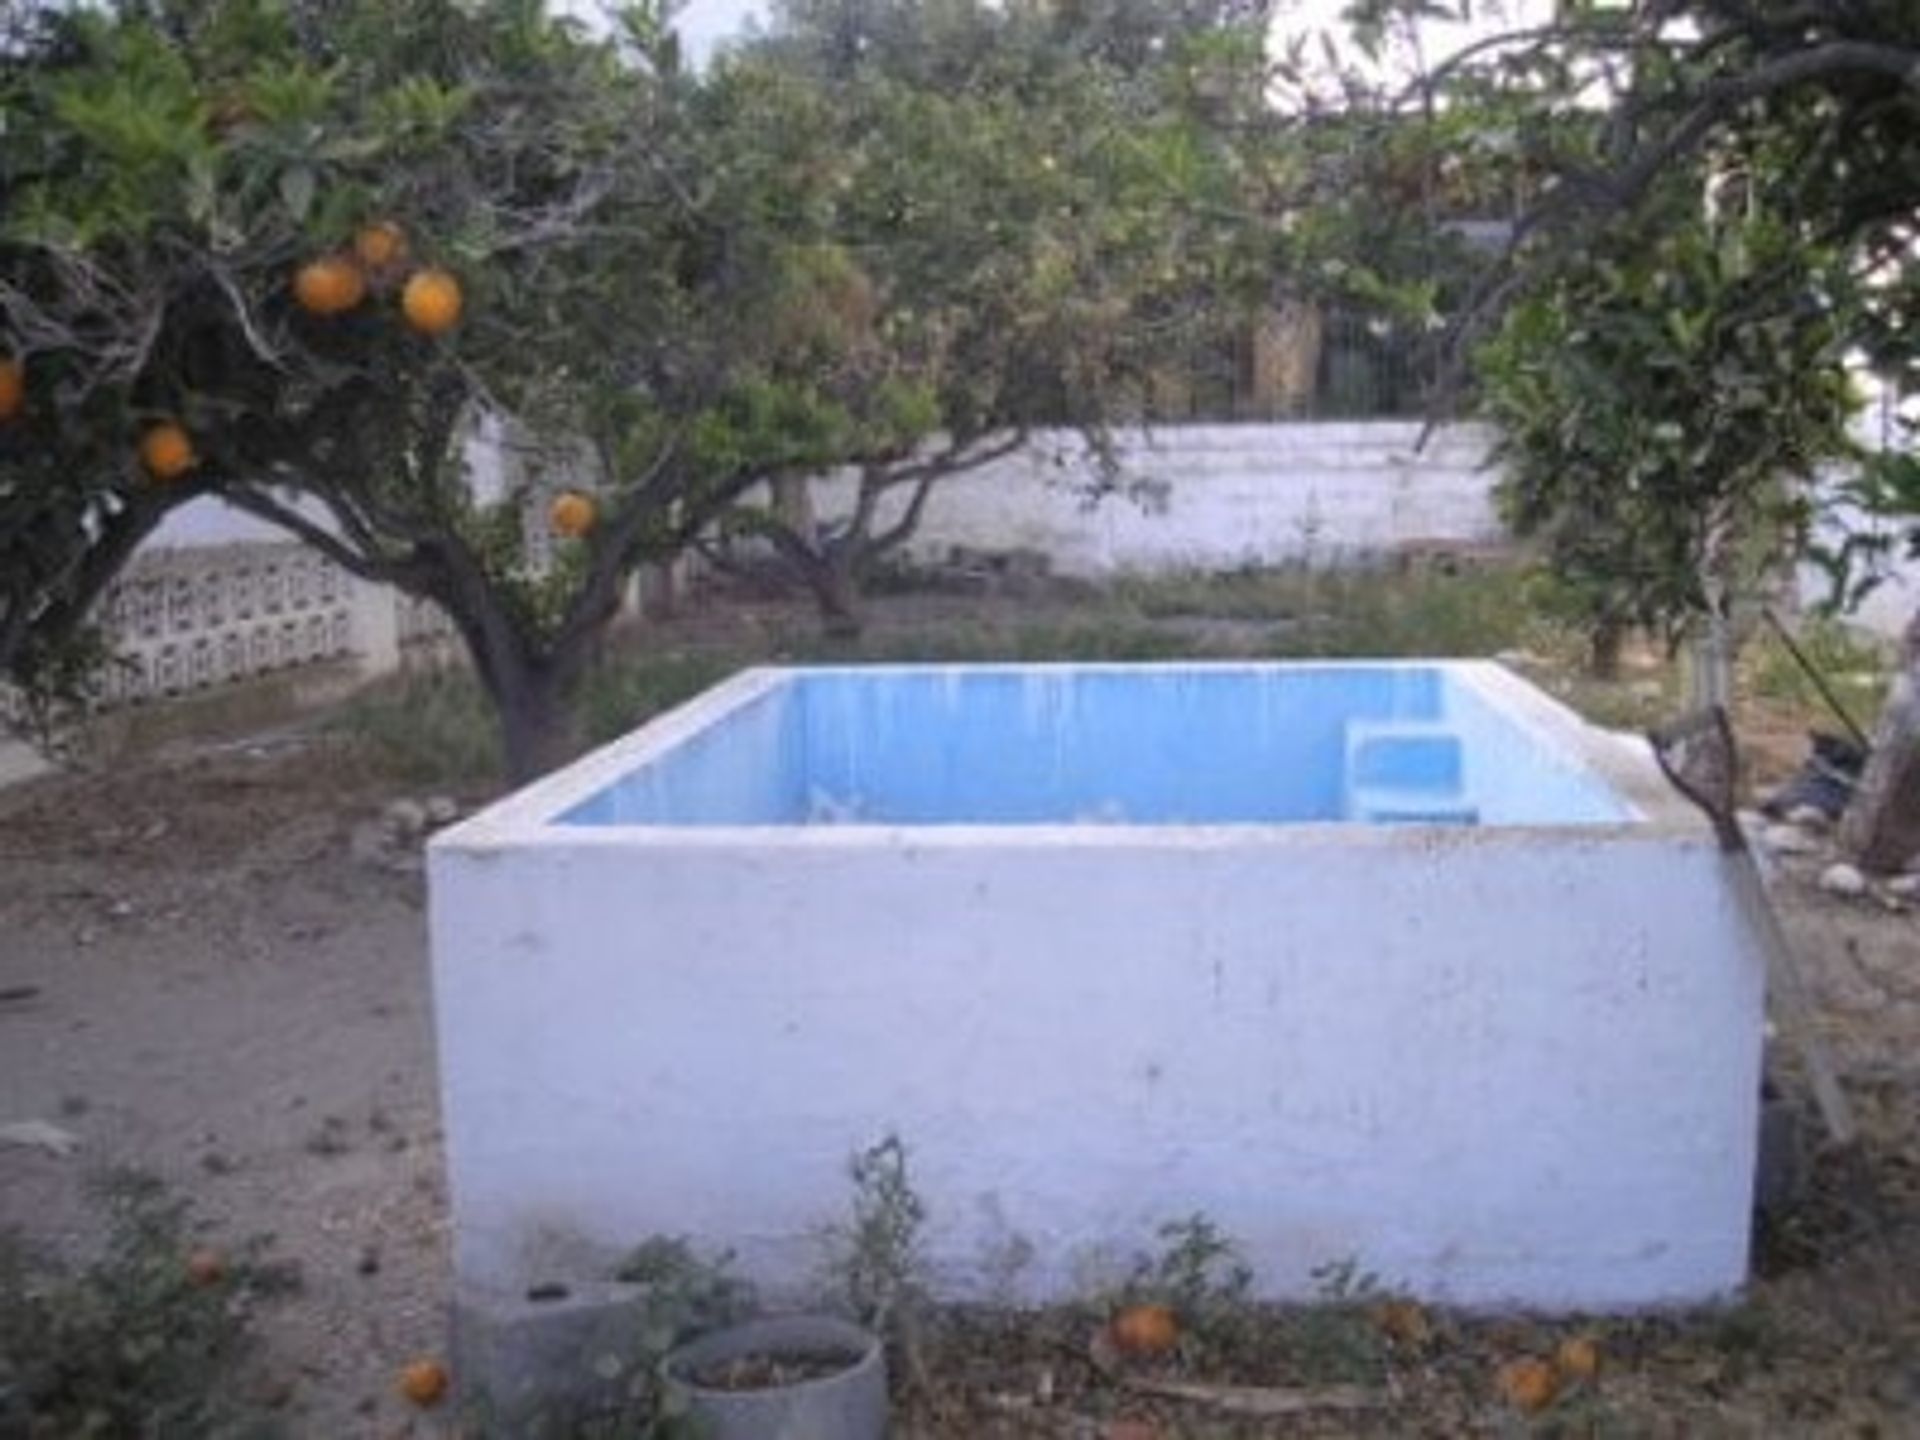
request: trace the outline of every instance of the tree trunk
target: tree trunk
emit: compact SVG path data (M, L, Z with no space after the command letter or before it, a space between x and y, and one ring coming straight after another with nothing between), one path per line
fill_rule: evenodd
M1703 710L1715 707L1731 710L1733 700L1733 649L1728 623L1718 612L1710 612L1706 622L1690 639L1687 652L1686 685L1688 709Z
M830 638L842 640L857 639L865 628L861 593L855 566L850 555L829 554L804 567L806 582L814 595L823 631Z
M476 675L492 706L501 739L507 782L517 788L564 763L571 757L573 736L569 704L572 683L600 631L582 632L566 657L530 655L520 635L495 608L485 602L458 608L440 599L464 641Z
M483 667L481 673L498 715L509 784L518 787L558 767L571 758L574 738L566 690L553 666Z
M1606 617L1595 621L1589 631L1589 672L1594 679L1609 682L1617 680L1620 674L1621 658L1627 627L1614 617Z
M1886 872L1902 869L1920 850L1920 614L1916 614L1905 632L1899 669L1875 730L1871 753L1856 793L1843 818L1840 840L1866 870Z
M809 476L784 472L775 474L770 482L771 512L777 520L803 539L811 542L817 529Z

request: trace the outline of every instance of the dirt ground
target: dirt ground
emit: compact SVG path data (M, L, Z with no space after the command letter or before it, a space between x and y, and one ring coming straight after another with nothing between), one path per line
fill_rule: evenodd
M412 1356L444 1354L447 1255L421 876L354 843L354 832L400 792L312 725L250 740L176 745L103 774L59 776L0 791L0 1123L43 1119L77 1137L73 1155L0 1146L0 1224L81 1249L90 1230L79 1187L91 1169L126 1162L151 1170L192 1198L210 1233L228 1243L267 1231L276 1255L298 1262L302 1284L260 1312L266 1352L246 1381L250 1396L294 1434L337 1438L439 1433L446 1422L414 1412L394 1393L395 1370ZM1781 910L1813 972L1824 1019L1867 1133L1861 1158L1817 1161L1807 1204L1768 1233L1750 1300L1729 1314L1601 1323L1608 1368L1595 1395L1550 1412L1544 1426L1567 1434L1920 1435L1920 931L1898 898L1826 896L1814 884L1819 858L1799 858L1780 877ZM1550 1345L1567 1327L1435 1317L1432 1335L1386 1348L1375 1409L1316 1419L1230 1421L1206 1406L1129 1395L1084 1362L1084 1320L1061 1314L1029 1322L957 1320L936 1327L928 1352L937 1393L913 1404L911 1434L1120 1437L1116 1418L1145 1418L1155 1434L1511 1434L1519 1424L1494 1391L1499 1360ZM1244 1324L1239 1337L1192 1358L1208 1379L1268 1379Z
M392 1379L407 1357L444 1353L446 1244L421 878L355 859L349 836L388 796L319 741L285 738L153 759L106 775L49 778L0 793L0 994L0 1088L0 1123L42 1119L78 1137L79 1149L65 1158L34 1148L0 1148L0 1221L56 1244L84 1245L91 1216L80 1195L85 1176L106 1165L134 1164L170 1182L223 1243L271 1233L273 1255L299 1263L298 1293L261 1310L267 1359L247 1383L301 1435L390 1435L410 1423Z

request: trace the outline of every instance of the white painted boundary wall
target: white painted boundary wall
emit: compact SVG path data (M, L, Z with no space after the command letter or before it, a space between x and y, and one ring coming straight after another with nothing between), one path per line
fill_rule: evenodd
M1046 554L1057 573L1080 576L1348 560L1430 543L1474 546L1500 543L1505 535L1490 495L1497 473L1486 465L1491 435L1479 426L1440 429L1419 449L1421 423L1391 421L1177 426L1120 435L1121 485L1135 491L1087 501L1099 477L1076 434L1044 434L1015 456L939 483L909 553L937 561L955 547L988 551L1023 549ZM841 476L818 483L815 506L823 517L844 513L851 502L852 481Z
M102 673L101 704L111 709L215 691L271 675L345 663L369 676L442 660L456 652L456 637L444 613L391 589L357 579L301 543L285 539L257 538L146 547L103 595L95 613L118 660ZM0 734L0 786L38 773L47 768L29 747ZM10 701L0 686L0 706Z
M1493 666L1469 667L1499 706L1598 768L1647 819L1631 826L1530 829L1345 826L557 827L549 819L778 683L755 671L438 836L428 848L434 987L458 1285L473 1300L602 1276L614 1257L654 1234L735 1252L739 1271L780 1300L818 1281L822 1230L849 1214L849 1155L895 1132L910 1146L914 1182L930 1205L930 1254L942 1293L1033 1300L1084 1294L1160 1243L1156 1226L1201 1212L1240 1244L1265 1296L1311 1296L1315 1267L1352 1258L1391 1285L1453 1303L1608 1308L1703 1300L1733 1291L1746 1277L1764 992L1760 951L1727 893L1713 836L1639 754L1596 733Z

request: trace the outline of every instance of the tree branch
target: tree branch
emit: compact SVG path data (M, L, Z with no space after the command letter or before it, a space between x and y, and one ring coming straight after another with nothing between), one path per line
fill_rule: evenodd
M657 518L664 496L666 477L674 473L680 450L680 438L677 433L669 437L653 457L644 473L631 487L621 508L591 548L588 571L554 637L550 653L564 655L602 624L618 605L619 587L635 561L647 521Z
M417 567L356 549L294 508L254 486L232 484L221 492L229 503L287 532L360 578L375 582L393 584L416 594L421 578Z
M48 584L30 586L24 594L18 593L11 599L0 627L0 673L10 670L31 638L38 638L55 647L65 641L83 622L101 595L122 573L128 560L171 510L203 491L198 486L171 491L162 499L137 498L107 521L99 537L80 551L62 575ZM36 595L45 602L36 607Z
M1028 437L1024 430L1018 430L995 441L970 450L969 444L956 445L935 460L915 466L906 466L894 472L890 484L912 483L915 487L905 510L896 522L863 546L863 558L883 553L903 543L916 531L934 486L940 479L981 467L1012 454L1024 446Z

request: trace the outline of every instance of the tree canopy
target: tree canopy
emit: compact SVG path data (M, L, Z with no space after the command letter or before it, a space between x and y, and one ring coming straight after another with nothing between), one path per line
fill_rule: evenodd
M1841 366L1863 361L1899 401L1914 392L1920 267L1914 217L1920 213L1920 15L1904 0L1811 4L1790 0L1643 0L1625 5L1585 1L1558 7L1552 20L1478 41L1408 87L1409 106L1484 115L1490 97L1541 141L1542 191L1519 218L1506 256L1481 279L1459 325L1463 337L1509 318L1496 350L1512 444L1531 459L1521 470L1522 518L1570 532L1655 538L1656 550L1603 551L1602 564L1626 571L1650 558L1664 569L1665 604L1697 608L1704 596L1702 546L1673 542L1703 532L1691 514L1763 513L1787 477L1834 447ZM1920 618L1910 632L1905 683L1895 688L1846 834L1869 865L1901 863L1920 841ZM1848 497L1898 509L1911 527L1920 490L1910 455L1869 457ZM1618 412L1600 385L1635 394L1636 365L1658 365L1694 403L1672 412L1641 392L1655 426ZM1608 452L1582 457L1578 440L1526 417L1526 387L1563 417L1601 413ZM1354 11L1377 34L1424 12L1462 13L1464 6L1364 0ZM1857 595L1851 562L1882 547L1841 544L1833 557L1841 588ZM1561 323L1532 294L1583 307ZM1624 338L1604 366L1595 333ZM1571 482L1552 469L1564 457L1575 461ZM1692 189L1676 207L1674 186Z
M501 716L511 768L523 776L552 761L564 740L564 702L636 564L675 555L768 476L854 464L883 488L912 485L1003 445L1039 415L1095 425L1120 404L1144 336L1178 316L1151 298L1177 282L1195 223L1180 213L1215 162L1116 65L1065 58L1017 78L932 86L866 67L850 78L758 55L686 74L659 7L628 6L612 34L595 34L529 0L433 1L396 9L370 0L128 0L96 10L39 10L1 51L0 344L21 394L0 434L0 664L31 683L70 650L90 603L164 512L194 495L216 494L306 539L349 570L436 602L452 617ZM534 464L516 468L506 493L489 493L466 472L461 437L483 416L501 417ZM543 470L579 491L547 515Z
M781 499L735 506L730 528L768 537L814 588L832 625L851 629L858 577L875 558L908 537L938 481L1010 452L1035 427L1079 427L1096 441L1109 421L1139 416L1151 366L1178 336L1215 321L1216 306L1188 303L1231 270L1245 218L1237 206L1236 152L1183 101L1176 84L1181 58L1143 53L1116 64L1099 43L1075 44L1044 11L961 0L817 0L788 7L772 32L719 67L715 97L739 124L834 157L811 171L786 162L789 213L802 217L786 257L784 303L776 307L771 375L814 398L817 413L843 438L836 458L854 471L855 496L847 513L824 520ZM1186 38L1230 42L1235 34L1204 27Z
M36 641L56 645L157 514L195 494L214 493L283 525L353 571L440 602L456 620L490 689L537 708L545 670L569 666L575 636L600 624L633 560L694 517L723 475L675 433L692 414L724 412L731 375L702 338L737 322L743 291L727 283L714 235L724 227L690 190L701 155L675 117L677 75L652 63L644 11L621 39L592 39L524 4L294 7L242 1L50 13L5 59L7 124L0 150L9 203L0 237L0 324L26 385L20 412L0 433L8 662L30 679ZM460 461L461 428L485 409L566 421L598 446L617 499L594 534L547 570L525 565L517 496L476 495ZM545 720L530 709L507 728L523 769ZM157 466L148 440L164 431L180 454ZM439 295L436 316L419 307L416 281Z

